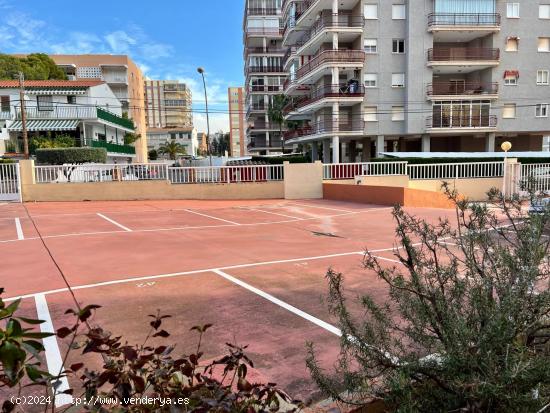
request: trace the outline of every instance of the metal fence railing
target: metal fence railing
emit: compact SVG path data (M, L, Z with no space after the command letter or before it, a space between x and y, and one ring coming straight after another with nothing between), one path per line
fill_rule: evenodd
M21 193L20 192L19 165L16 163L11 164L0 164L0 201L19 201Z
M251 165L249 166L234 166L212 167L175 167L169 168L169 179L174 184L214 183L238 183L255 182L282 181L284 178L283 165Z
M408 175L411 180L430 180L453 179L483 178L502 177L504 174L504 162L482 162L480 163L461 163L439 164L430 164L408 165Z
M357 176L385 176L406 175L407 166L407 162L370 162L368 163L356 163L334 164L327 164L323 165L323 176L324 180L354 179Z
M521 188L525 193L529 190L536 192L550 192L550 163L546 163L542 164L521 164Z
M159 164L83 164L81 165L45 166L35 166L35 171L36 183L85 183L119 181L165 180L167 180L168 175L167 170L167 165Z

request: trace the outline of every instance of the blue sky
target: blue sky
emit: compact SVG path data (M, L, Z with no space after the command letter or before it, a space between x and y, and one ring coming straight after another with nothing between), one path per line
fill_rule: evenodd
M26 53L35 52L75 54L84 53L99 53L128 54L137 62L148 77L164 79L179 79L188 83L193 92L194 109L204 110L204 98L201 80L195 69L203 65L207 74L209 104L212 110L227 110L227 86L239 86L243 84L242 33L243 0L165 0L147 1L139 0L96 0L92 2L70 2L58 0L0 0L0 52L5 53ZM228 114L213 114L211 118L211 130L228 129ZM200 130L205 130L205 115L194 114L195 123Z

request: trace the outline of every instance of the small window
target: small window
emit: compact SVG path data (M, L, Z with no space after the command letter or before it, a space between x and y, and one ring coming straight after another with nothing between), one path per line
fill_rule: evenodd
M519 49L519 39L516 37L509 37L506 42L506 49L504 49L508 52L517 52Z
M76 98L76 96L67 96L67 103L71 105L75 105L77 103Z
M392 19L397 20L402 20L406 19L406 6L401 4L396 4L392 5Z
M550 83L550 72L547 70L538 70L537 73L537 85L549 85Z
M366 88L376 88L377 86L377 74L373 73L368 73L364 75L364 83Z
M392 76L392 87L395 88L404 88L405 86L405 74L403 73L393 73Z
M506 71L504 77L504 84L508 86L516 86L518 83L518 75L516 71Z
M544 118L548 117L549 108L549 104L538 104L537 106L536 104L536 109L535 116L538 118Z
M550 37L539 37L538 40L538 51L541 52L550 52Z
M378 5L376 4L366 4L364 7L364 15L365 19L374 20L378 19Z
M550 19L550 4L542 4L544 5L539 5L539 18L542 19Z
M376 54L377 52L377 39L365 39L364 44L364 49L365 53L372 54Z
M38 110L41 111L53 111L53 97L50 95L45 95L41 96L37 96L37 102Z
M405 52L405 40L403 39L393 39L392 44L392 53L397 54L404 54Z
M520 16L520 3L507 3L507 18L519 18Z
M368 106L370 107L365 107L365 114L364 118L365 122L376 122L378 121L377 116L377 107L375 106Z
M392 121L403 121L405 120L404 107L402 106L392 106Z
M516 118L516 104L504 104L503 109L503 113L502 117L505 119L509 119Z
M0 111L3 112L10 112L10 96L1 96L0 99L0 104L1 106Z

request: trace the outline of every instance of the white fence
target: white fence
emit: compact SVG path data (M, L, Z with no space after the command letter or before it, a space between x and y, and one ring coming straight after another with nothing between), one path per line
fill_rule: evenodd
M213 183L234 183L253 182L282 181L284 177L283 170L283 165L260 165L213 167L170 167L164 164L131 164L127 165L111 164L86 164L84 165L45 166L35 166L36 183L40 184L47 183L85 183L123 181L168 180L174 184Z
M19 174L19 164L13 163L15 164L0 164L0 201L20 201L21 199L20 193L21 193Z
M284 180L283 165L251 165L249 166L235 166L213 167L179 167L169 168L169 173L170 181L175 184L214 183L234 183L255 182L280 181Z
M485 178L502 177L504 174L504 162L482 162L480 163L462 163L440 164L429 164L407 165L408 175L411 180L433 180L456 179Z
M323 176L324 180L329 180L352 179L358 176L388 176L407 175L407 162L371 162L369 163L357 163L335 164L327 164L323 165Z
M542 164L521 164L521 178L519 184L521 192L528 192L529 189L535 192L550 192L550 164L546 163Z

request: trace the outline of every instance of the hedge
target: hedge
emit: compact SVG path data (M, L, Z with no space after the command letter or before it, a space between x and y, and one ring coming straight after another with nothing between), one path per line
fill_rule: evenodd
M498 162L502 162L504 158L500 157L501 158L375 158L371 159L371 162L407 162L412 165L419 164L436 164L440 163L444 164L451 163L471 163ZM529 157L518 158L518 162L525 164L531 164L550 163L550 157L537 158Z
M272 165L280 165L285 162L294 163L310 163L312 159L308 156L298 155L288 155L290 156L275 157L253 156L252 159L253 162L261 162L266 163Z
M15 161L11 159L6 159L0 158L0 164L11 164L15 163Z
M106 149L102 148L57 148L55 149L40 149L36 150L36 155L37 163L43 165L56 165L71 164L94 163L106 163L107 155Z

